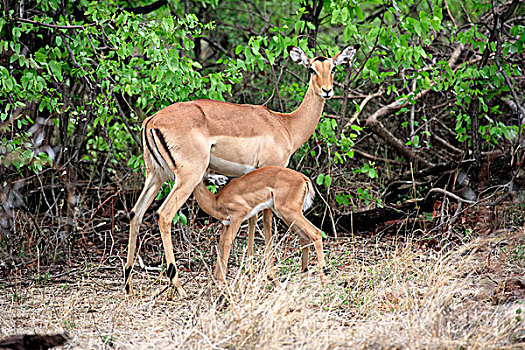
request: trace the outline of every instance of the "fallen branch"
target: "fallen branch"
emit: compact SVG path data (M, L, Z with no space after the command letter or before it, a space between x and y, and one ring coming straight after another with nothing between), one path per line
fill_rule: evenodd
M423 199L416 199L407 201L401 204L393 206L386 206L365 211L357 212L339 216L336 220L336 226L339 236L346 236L350 233L363 232L374 232L378 226L386 222L403 219L416 216L418 211L428 212L433 210L433 203L424 201ZM328 221L322 222L322 217L318 216L312 216L308 218L312 223L325 232L329 232L333 229Z
M428 191L426 196L424 200L427 201L431 194L434 193L440 193L455 200L459 203L475 204L478 202L469 200L462 198L451 192L441 188L433 188Z

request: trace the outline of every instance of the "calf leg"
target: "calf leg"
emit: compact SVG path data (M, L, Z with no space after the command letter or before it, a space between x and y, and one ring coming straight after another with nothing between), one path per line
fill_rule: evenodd
M221 236L219 242L219 247L216 267L215 270L215 278L219 281L224 282L227 270L227 265L232 245L235 238L240 227L242 219L237 219L231 218L230 223L225 230L222 231Z
M247 246L248 244L247 251L247 270L250 276L253 277L254 275L253 263L254 255L254 243L255 229L257 218L257 214L248 219L248 239Z

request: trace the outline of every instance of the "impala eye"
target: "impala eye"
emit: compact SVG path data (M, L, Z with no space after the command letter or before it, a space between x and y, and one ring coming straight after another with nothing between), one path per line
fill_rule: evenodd
M316 71L312 68L309 68L309 72L313 75L317 75Z

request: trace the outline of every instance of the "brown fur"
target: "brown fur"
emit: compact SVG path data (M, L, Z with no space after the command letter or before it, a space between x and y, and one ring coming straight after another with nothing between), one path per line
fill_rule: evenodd
M231 181L215 195L208 191L203 181L196 187L193 193L199 205L206 213L223 222L228 220L229 224L225 224L219 240L219 248L215 273L215 278L220 281L224 281L227 268L227 263L233 241L243 220L250 214L254 215L253 210L262 203L273 200L273 206L268 210L274 210L285 222L288 226L298 233L302 246L302 262L301 271L306 271L308 262L308 244L312 243L316 251L321 278L324 283L329 282L324 270L325 265L322 247L322 232L303 216L302 210L307 194L312 198L315 194L312 182L302 174L290 169L279 167L263 167ZM266 256L270 263L270 275L276 284L278 283L273 264L270 232L270 237L266 237ZM253 255L253 239L250 240L248 249L249 273L253 273L251 262ZM271 233L271 221L269 230Z

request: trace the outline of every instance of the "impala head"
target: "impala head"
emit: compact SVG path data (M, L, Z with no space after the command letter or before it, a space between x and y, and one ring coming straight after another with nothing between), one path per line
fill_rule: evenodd
M293 47L290 52L290 56L293 61L304 66L309 69L311 75L310 77L310 81L315 93L324 99L328 99L332 98L334 94L333 89L333 76L335 71L335 67L340 64L349 63L359 48L358 44L349 46L331 58L319 56L312 59L307 56L304 51L297 47Z

